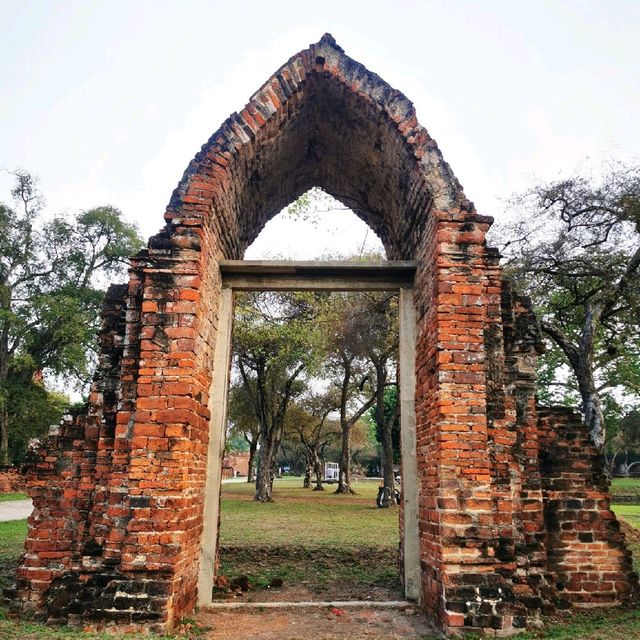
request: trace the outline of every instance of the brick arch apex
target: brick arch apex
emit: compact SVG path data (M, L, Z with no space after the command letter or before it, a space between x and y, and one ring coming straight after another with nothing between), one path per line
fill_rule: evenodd
M392 87L379 76L348 56L332 35L326 32L319 41L294 55L272 75L253 95L241 111L232 113L211 136L189 164L172 195L165 214L168 228L178 225L196 209L203 219L207 204L215 211L212 199L217 189L223 188L233 171L233 165L249 147L264 144L264 139L273 136L268 127L275 120L283 128L305 90L313 82L332 81L367 110L365 119L373 113L378 119L378 131L383 123L405 156L402 169L405 173L419 175L426 186L430 203L414 203L414 211L401 211L402 217L414 217L421 210L459 211L465 214L476 214L474 205L465 195L462 187L444 158L435 141L418 121L413 103L400 91ZM288 197L274 200L274 210L267 213L268 220L299 194L317 184L333 195L338 191L317 177L302 179L289 189ZM340 198L359 215L368 208L355 197L345 197ZM408 199L408 192L396 200ZM380 236L385 234L370 224ZM314 151L306 149L308 155Z

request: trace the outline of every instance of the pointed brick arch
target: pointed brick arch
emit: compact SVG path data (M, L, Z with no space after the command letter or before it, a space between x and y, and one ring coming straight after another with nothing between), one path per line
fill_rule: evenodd
M591 449L574 415L535 407L535 360L539 344L536 322L525 300L511 293L502 281L497 252L487 247L484 238L492 219L478 215L430 137L418 123L409 100L345 54L328 34L292 58L253 96L246 108L226 121L193 159L169 202L164 228L133 261L128 284L111 287L104 308L100 363L86 410L67 417L31 454L28 484L35 508L18 577L18 596L21 609L84 625L144 626L163 631L196 606L207 468L216 465L207 455L212 411L221 402L212 367L220 353L221 259L239 259L272 215L309 188L317 184L352 208L381 238L390 258L415 260L415 424L421 604L443 630L453 632L461 627L513 631L560 599L585 604L615 603L627 596L637 581L609 499L597 452Z
M406 259L413 258L412 223L432 210L464 209L470 212L474 210L429 133L418 123L413 105L404 95L346 55L328 33L318 43L292 57L252 97L248 104L222 124L192 161L172 197L166 215L169 235L185 227L212 224L224 220L224 234L219 248L225 259L238 259L267 221L308 188L318 185L353 209L382 239L390 256Z

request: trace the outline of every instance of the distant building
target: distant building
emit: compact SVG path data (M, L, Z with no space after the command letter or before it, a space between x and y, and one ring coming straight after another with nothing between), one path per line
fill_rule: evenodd
M225 453L222 464L222 478L232 478L242 476L247 476L249 471L249 452Z

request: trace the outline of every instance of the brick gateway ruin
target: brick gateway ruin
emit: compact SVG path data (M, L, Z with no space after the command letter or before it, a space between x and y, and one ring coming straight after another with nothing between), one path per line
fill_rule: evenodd
M217 338L224 301L220 262L240 259L267 221L295 198L317 184L346 204L379 235L391 260L414 261L415 371L413 406L415 411L418 598L426 611L447 633L468 627L511 631L554 606L612 604L627 598L638 584L619 526L609 507L608 489L597 451L589 444L579 419L567 410L536 408L534 364L541 341L531 309L502 282L497 252L484 244L491 218L478 215L406 97L346 55L328 34L320 42L295 55L264 84L240 113L231 116L193 158L164 213L166 225L133 260L129 284L110 287L104 309L100 363L86 412L68 417L32 454L28 483L35 506L16 586L21 610L88 626L129 625L164 630L208 596L198 592L198 580L214 566L201 567L206 477L220 472L208 452L222 392L213 370L226 348ZM216 542L208 539L210 557Z

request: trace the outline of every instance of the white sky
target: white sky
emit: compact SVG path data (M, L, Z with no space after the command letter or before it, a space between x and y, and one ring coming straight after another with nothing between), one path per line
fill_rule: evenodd
M413 99L420 121L435 139L481 214L500 216L502 200L540 178L552 178L605 156L626 160L637 158L640 145L640 1L515 0L356 2L326 0L320 3L172 0L0 0L0 168L21 167L38 175L51 212L74 210L108 203L120 207L146 237L160 230L165 204L191 158L230 113L239 110L249 97L286 59L330 31L347 53ZM322 233L299 223L276 221L265 230L248 257L289 252L294 258L313 257L328 251L359 250L365 235L365 226L334 213ZM0 199L7 201L10 177L0 172Z

